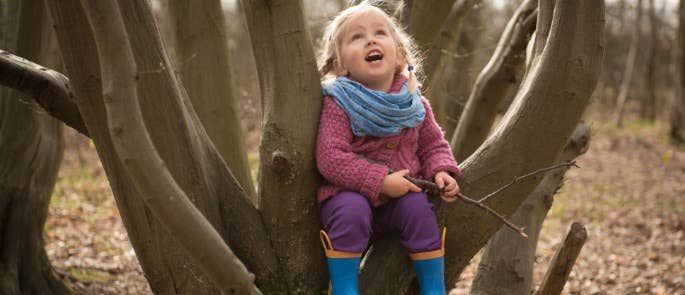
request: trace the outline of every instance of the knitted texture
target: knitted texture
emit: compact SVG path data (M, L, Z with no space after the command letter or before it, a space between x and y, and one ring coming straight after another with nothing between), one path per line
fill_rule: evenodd
M385 137L395 135L405 128L415 127L425 119L425 109L421 102L421 95L418 89L412 92L407 91L407 84L403 83L398 93L389 93L368 88L356 81L351 80L345 77L338 77L336 82L323 89L323 95L332 97L343 110L351 121L351 128L355 136L364 136L369 135L379 137Z
M451 173L455 179L459 177L459 169L441 129L436 122L431 108L427 100L422 98L426 114L424 121L415 127L403 129L399 134L382 138L370 136L356 137L352 132L349 119L344 110L328 95L324 100L319 126L316 150L316 160L319 171L326 181L318 190L318 201L321 202L342 191L351 191L358 192L368 198L374 208L387 202L379 197L383 179L391 169L397 171L408 168L411 176L432 181L437 172L444 171ZM407 77L398 76L393 83L390 92L397 92Z

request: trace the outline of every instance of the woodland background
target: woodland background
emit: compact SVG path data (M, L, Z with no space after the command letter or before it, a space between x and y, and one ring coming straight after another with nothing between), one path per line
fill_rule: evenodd
M580 167L569 171L544 224L535 258L535 282L539 282L572 221L586 225L588 237L564 290L564 294L685 294L685 198L685 147L670 136L670 118L674 103L682 94L678 84L677 54L678 2L663 0L606 1L605 54L600 79L584 117L591 129L590 149L577 160ZM75 292L89 294L151 294L150 290L129 242L108 183L92 142L68 127L65 131L65 151L50 205L45 229L46 251L59 276L70 283ZM251 45L239 2L226 0L223 4L234 74L240 100L240 110L254 179L258 174L259 146L262 126L259 87ZM452 52L455 60L470 58L470 64L453 70L468 75L472 83L490 57L504 28L520 1L484 0L474 6L465 23L462 37L471 43ZM315 47L324 25L345 2L305 0L305 9ZM451 294L467 294L481 254L474 257ZM622 86L626 99L618 125L617 118ZM155 10L159 10L162 4L153 1ZM632 62L635 67L630 71L625 70Z

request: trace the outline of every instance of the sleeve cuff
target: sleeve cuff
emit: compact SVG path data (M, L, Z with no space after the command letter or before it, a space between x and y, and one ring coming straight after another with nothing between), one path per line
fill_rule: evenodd
M461 173L461 172L458 166L456 165L446 164L442 164L444 165L437 165L428 169L426 174L427 180L433 180L435 176L438 172L443 171L450 173L452 177L456 180L460 179Z
M385 166L375 164L371 166L366 175L365 180L360 189L360 193L365 196L369 199L373 207L376 207L385 202L380 198L380 192L384 178L389 173L389 168Z

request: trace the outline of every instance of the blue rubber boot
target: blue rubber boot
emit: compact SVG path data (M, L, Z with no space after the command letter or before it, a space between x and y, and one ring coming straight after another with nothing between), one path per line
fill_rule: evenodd
M325 231L321 230L320 233L321 240L324 247L327 259L330 278L332 287L330 294L335 295L359 295L358 278L359 267L362 253L353 253L349 252L335 251L329 238Z
M443 227L442 236L442 242L441 249L429 252L413 253L410 256L413 262L414 267L420 287L422 295L445 295L446 293L444 278L444 246L446 229Z
M421 290L421 295L442 295L446 294L444 279L444 255L433 259L417 260L413 260L414 267Z

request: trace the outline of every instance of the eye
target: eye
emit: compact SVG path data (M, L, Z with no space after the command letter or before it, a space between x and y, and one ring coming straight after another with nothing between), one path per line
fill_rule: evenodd
M359 39L363 36L362 35L361 33L357 33L353 34L350 38L350 40L354 41L355 40Z
M376 30L376 35L381 35L386 36L387 34L388 33L384 30L378 30L377 32Z

